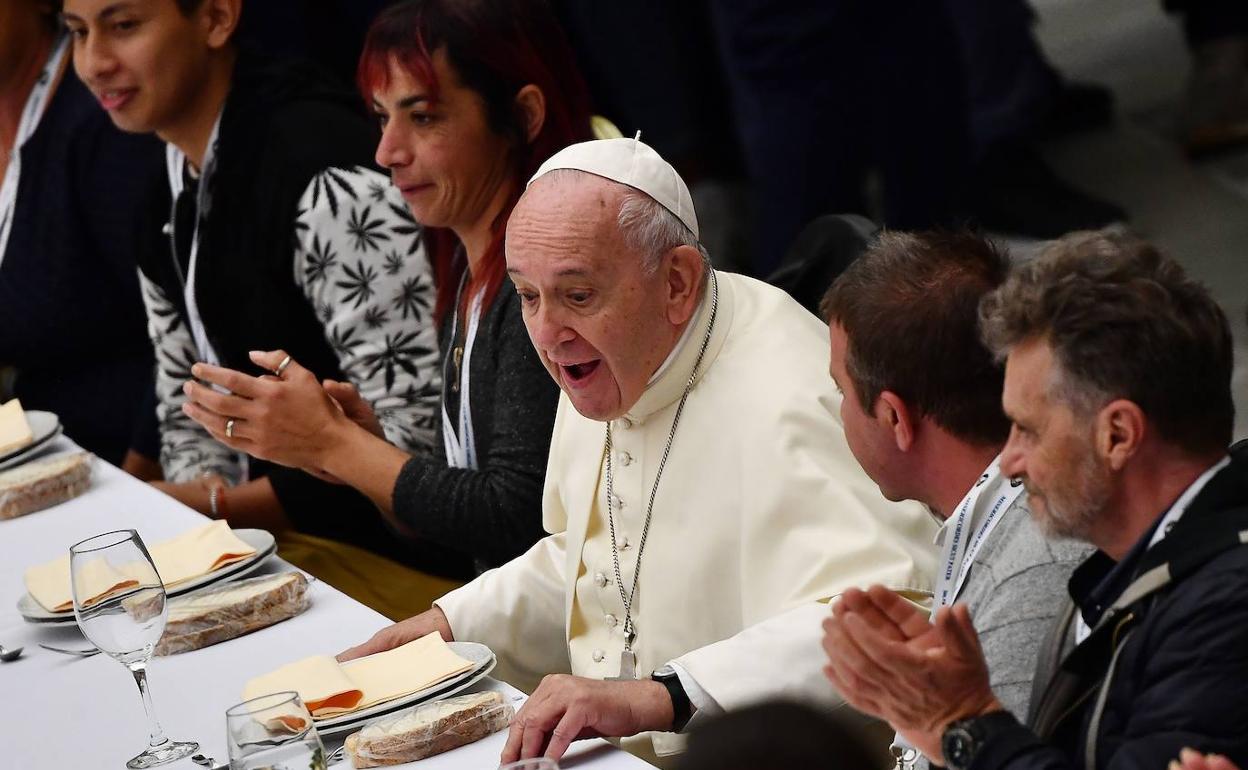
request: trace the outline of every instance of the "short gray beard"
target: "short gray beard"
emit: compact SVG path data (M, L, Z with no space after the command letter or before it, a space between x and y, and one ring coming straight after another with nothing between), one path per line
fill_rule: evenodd
M1038 523L1045 534L1050 537L1074 539L1089 542L1094 528L1101 518L1110 496L1110 486L1108 478L1099 465L1089 443L1087 451L1083 452L1075 474L1064 488L1057 491L1057 500L1051 494L1043 494L1045 513Z

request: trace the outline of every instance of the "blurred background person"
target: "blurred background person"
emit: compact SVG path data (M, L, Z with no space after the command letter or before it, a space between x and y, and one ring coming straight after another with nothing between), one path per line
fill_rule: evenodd
M853 718L851 712L842 709L834 715L802 703L787 701L766 701L717 716L691 731L686 752L680 758L678 770L813 770L883 770L887 765L883 741L863 729L862 720Z
M1180 142L1189 156L1199 157L1248 143L1248 4L1238 0L1164 0L1164 8L1181 16L1185 40L1192 55L1192 70L1189 76L1186 97L1179 116L1178 129Z
M134 213L145 205L144 177L159 168L162 147L154 138L128 135L116 130L70 66L68 37L60 31L54 4L37 0L8 0L0 6L0 240L0 368L12 367L7 387L0 381L0 401L19 396L25 409L54 411L73 440L102 458L146 479L157 473L158 442L153 407L153 356L146 332L136 271Z

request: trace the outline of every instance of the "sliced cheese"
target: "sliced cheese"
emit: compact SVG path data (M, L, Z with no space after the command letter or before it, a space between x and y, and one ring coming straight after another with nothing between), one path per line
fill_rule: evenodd
M6 455L33 443L34 437L19 400L14 399L0 406L0 456Z

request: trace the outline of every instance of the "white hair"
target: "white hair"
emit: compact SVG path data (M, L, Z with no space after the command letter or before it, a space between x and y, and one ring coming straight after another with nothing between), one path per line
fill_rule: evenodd
M617 224L622 237L629 248L643 255L645 273L652 275L659 267L664 254L679 246L686 246L696 249L701 255L705 267L709 270L711 266L709 254L690 229L669 210L645 194L632 188L627 188L617 217Z

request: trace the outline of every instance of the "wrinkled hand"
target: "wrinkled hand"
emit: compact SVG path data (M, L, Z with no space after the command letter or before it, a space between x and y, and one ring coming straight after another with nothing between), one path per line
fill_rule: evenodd
M552 675L545 678L517 714L510 728L508 738L500 759L501 763L542 756L559 760L574 740L597 737L627 737L644 731L670 729L674 719L673 705L666 688L658 682L648 679L633 681L604 681L567 675Z
M1191 748L1185 748L1181 750L1179 759L1170 762L1168 770L1239 770L1239 768L1225 756L1216 754L1205 755Z
M325 390L334 400L345 415L358 425L379 438L386 439L383 428L370 403L363 398L353 384L327 379L322 383Z
M342 662L392 649L436 631L440 633L445 641L453 641L453 635L448 621L441 609L436 606L427 611L382 629L367 641L338 654L337 661Z
M884 719L936 764L944 764L940 749L941 735L951 722L1002 709L990 688L987 666L965 604L940 609L934 623L929 623L925 613L894 592L875 585L867 593L853 588L846 592L824 624L823 645L829 660L823 672L846 700L859 710Z
M153 487L195 510L205 514L210 514L211 510L210 499L210 492L215 487L228 487L228 483L219 475L212 473L207 473L195 479L184 482L177 482L155 481L149 482Z
M324 453L335 444L334 431L344 420L344 411L307 369L292 360L280 378L270 375L255 377L236 371L201 363L193 365L192 373L196 378L229 390L227 395L194 381L188 381L183 387L188 399L182 410L211 433L214 438L232 448L260 458L284 465L318 471L322 470ZM250 353L253 363L273 371L286 356L283 351ZM226 436L226 426L229 419L235 420L232 436Z

